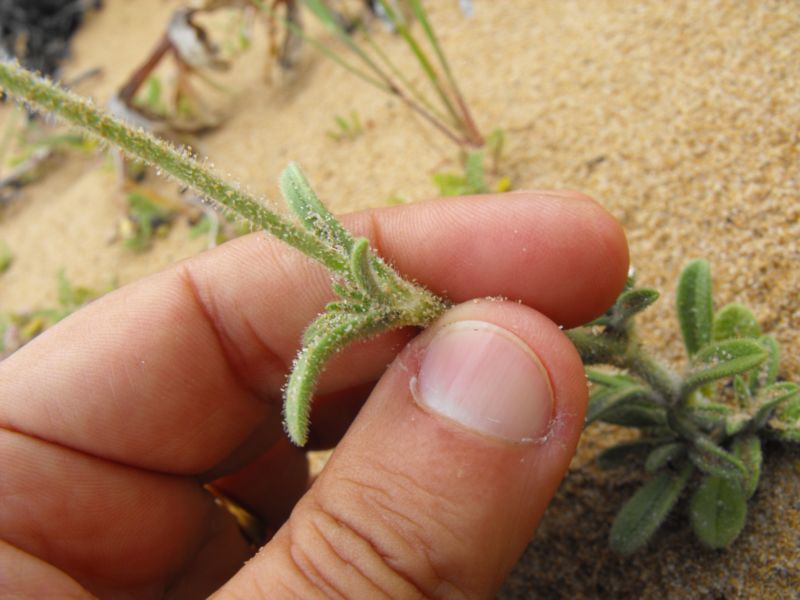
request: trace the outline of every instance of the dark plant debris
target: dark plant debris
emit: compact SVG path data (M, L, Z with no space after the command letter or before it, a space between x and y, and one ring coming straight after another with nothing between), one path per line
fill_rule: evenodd
M61 62L68 55L70 39L83 22L84 14L89 10L102 8L102 0L0 0L0 56L16 57L25 67L52 76L56 76Z

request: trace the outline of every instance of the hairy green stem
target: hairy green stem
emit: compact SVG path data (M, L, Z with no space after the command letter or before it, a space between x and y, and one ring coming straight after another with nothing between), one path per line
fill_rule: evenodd
M340 272L348 268L347 261L333 249L310 233L299 228L290 221L271 211L255 198L233 185L222 180L184 150L179 150L141 129L136 129L100 110L90 102L24 69L12 62L0 61L0 87L36 107L54 115L72 125L77 125L93 135L120 148L128 154L174 177L203 196L229 208L244 218L335 271Z
M680 396L680 380L679 376L647 352L638 341L632 340L626 353L615 357L615 364L630 371L643 379L659 394L667 407L676 405Z

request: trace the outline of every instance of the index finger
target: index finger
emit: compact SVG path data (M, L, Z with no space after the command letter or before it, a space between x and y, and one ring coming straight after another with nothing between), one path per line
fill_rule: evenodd
M304 328L332 297L325 269L261 233L230 242L93 302L0 364L0 426L111 460L168 473L195 474L211 470L253 436L279 435L280 393ZM451 199L354 214L344 220L350 230L370 238L379 253L403 273L456 302L476 297L501 296L528 304L566 327L591 319L609 305L622 287L627 270L627 247L621 227L598 204L578 194L526 193ZM353 347L338 357L321 382L320 393L332 393L374 381L410 333L396 332Z

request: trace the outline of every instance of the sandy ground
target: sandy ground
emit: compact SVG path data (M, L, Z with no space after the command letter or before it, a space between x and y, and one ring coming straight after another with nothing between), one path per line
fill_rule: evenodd
M476 18L463 19L454 1L430 3L431 15L481 128L507 131L507 151L500 168L516 188L577 188L595 197L625 225L640 282L661 289L663 297L642 319L641 334L677 366L682 359L673 310L675 276L689 259L705 255L713 265L717 306L736 299L751 306L765 329L776 336L784 350L782 375L800 380L800 71L800 12L796 1L683 1L561 0L492 2L476 0ZM267 79L262 30L227 81L231 91L217 101L230 115L223 127L193 142L223 172L275 200L277 175L289 160L299 159L323 199L338 213L384 204L395 195L411 201L435 195L431 173L456 166L454 148L425 128L398 104L308 51L293 76ZM535 572L522 570L508 597L628 597L660 597L660 591L672 589L671 597L698 597L685 590L704 590L721 598L752 598L753 585L800 587L800 506L778 496L800 497L793 466L797 453L770 462L784 478L773 479L773 496L756 498L762 506L746 532L750 539L723 557L694 548L686 559L695 567L681 569L682 552L665 553L677 562L656 570L651 588L641 583L643 565L663 560L650 552L629 567L614 559L597 560L615 507L633 488L619 477L595 473L587 461L613 432L589 432L551 515L542 525L544 545L533 545L528 559ZM148 253L136 254L109 240L121 216L114 174L105 158L69 157L0 214L0 236L16 255L12 267L0 277L0 308L7 310L48 305L55 301L55 274L62 268L74 282L101 288L112 282L126 283L203 249L204 239L188 240L186 224L179 224ZM107 0L106 9L91 18L75 40L73 58L64 70L67 79L97 66L103 75L80 84L76 90L104 102L153 46L177 2L164 0ZM357 139L337 142L326 137L335 116L354 110L371 126ZM558 536L590 513L594 540L578 553L579 538ZM692 547L689 534L683 530L673 548ZM570 510L594 500L605 503L603 509ZM379 36L390 53L400 46L397 39ZM771 545L766 557L750 560L755 548ZM597 499L598 489L608 492L612 500ZM0 127L8 116L8 108L0 108ZM563 561L565 579L553 575Z

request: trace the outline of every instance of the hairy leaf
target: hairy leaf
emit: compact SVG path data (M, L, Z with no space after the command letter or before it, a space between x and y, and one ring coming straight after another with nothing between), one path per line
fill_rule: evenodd
M471 194L487 193L488 188L485 182L483 161L485 157L482 150L468 152L465 159L465 166L464 170L466 186Z
M748 386L744 378L740 375L735 375L733 381L734 391L735 397L740 407L748 407L752 400L752 395Z
M659 446L650 452L645 462L645 470L649 473L654 473L660 470L676 459L683 456L686 451L686 444L683 442L671 442Z
M354 243L353 237L336 219L332 213L322 203L305 177L297 163L291 162L280 175L279 184L280 190L292 212L299 218L306 228L343 255L348 255Z
M694 363L686 375L683 383L682 393L687 394L698 387L715 380L732 376L749 370L761 364L767 357L767 353L757 341L743 339L735 339L709 344L698 351L694 358Z
M769 422L770 427L767 431L771 436L779 440L786 442L800 443L800 395L789 401L778 409L773 417Z
M707 474L738 480L742 480L747 475L747 468L741 460L731 453L723 449L712 440L704 436L698 436L693 441L693 446L689 448L689 457L693 464Z
M761 328L752 312L744 305L737 303L732 303L725 306L714 315L712 330L712 340L719 341L741 338L758 338L762 333Z
M285 390L284 415L286 430L292 442L302 447L307 441L311 401L317 381L326 361L339 350L352 341L366 337L381 330L386 325L369 314L355 315L340 313L327 313L320 316L309 328L313 333L307 332L308 343L301 351L295 361Z
M796 384L789 382L780 382L761 389L758 393L755 400L758 409L752 420L751 427L756 430L760 429L768 421L775 409L782 404L800 396L800 387Z
M612 388L607 388L599 392L592 395L588 407L586 417L586 425L604 417L604 415L625 404L631 402L645 400L651 397L652 395L649 389L642 385L632 384L634 385L623 385Z
M615 328L620 328L629 320L634 316L652 304L659 298L659 294L656 290L647 288L634 289L623 292L618 298L612 309L612 315L609 324Z
M748 413L743 411L737 411L725 418L724 432L726 436L730 437L744 430L750 422L752 416Z
M738 481L718 476L706 476L693 495L690 505L690 516L693 529L700 540L706 545L712 548L724 548L734 541L744 526L747 512L746 497L741 485Z
M680 274L676 295L678 317L685 346L691 357L710 341L713 317L711 273L709 263L702 259L696 259L689 263Z
M634 441L621 443L603 450L596 458L599 467L603 469L609 469L624 465L627 465L641 457L652 448L652 443L644 440L636 440Z
M772 384L776 382L779 368L780 356L780 349L778 344L774 337L770 335L764 335L758 340L762 347L767 351L768 357L758 370L750 373L749 387L751 392L755 392L760 387L764 387Z
M354 243L350 259L350 268L353 279L364 294L371 298L383 298L385 295L371 265L371 261L372 255L370 249L368 240L365 238L358 238Z
M610 536L610 545L613 551L624 556L631 555L646 544L671 511L690 478L693 468L691 464L685 464L679 472L662 472L648 481L630 498L617 515L612 526Z
M646 427L658 427L667 425L667 414L665 409L650 402L635 402L628 402L617 406L605 413L602 417L603 422L629 427L643 428Z
M593 383L609 387L616 387L634 384L638 381L633 378L621 373L612 373L590 368L586 368L586 375L588 380Z
M700 404L691 406L692 420L706 430L711 430L724 425L728 417L734 413L734 409L728 405L707 401Z
M741 460L747 469L747 473L741 483L742 488L746 499L752 497L756 490L761 476L761 467L763 461L761 443L759 437L753 434L739 436L735 438L731 446L731 450L734 455Z

